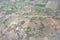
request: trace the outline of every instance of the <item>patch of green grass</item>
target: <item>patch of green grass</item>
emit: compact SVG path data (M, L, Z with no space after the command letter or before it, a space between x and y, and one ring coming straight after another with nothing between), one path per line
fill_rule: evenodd
M26 21L23 21L19 22L23 25L25 22Z
M11 13L15 13L17 11L15 10L10 10Z
M5 7L9 8L13 7L13 5L9 3L5 5L7 6Z
M0 9L0 13L1 12L4 10Z
M23 5L22 4L22 2L18 2L14 5L19 6Z
M43 8L39 6L35 6L35 10L39 12L41 12Z

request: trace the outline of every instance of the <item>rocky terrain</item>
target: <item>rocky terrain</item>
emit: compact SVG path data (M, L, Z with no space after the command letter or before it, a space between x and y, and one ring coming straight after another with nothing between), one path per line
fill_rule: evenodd
M0 40L60 40L60 8L59 10L60 5L60 1L58 0L0 0Z

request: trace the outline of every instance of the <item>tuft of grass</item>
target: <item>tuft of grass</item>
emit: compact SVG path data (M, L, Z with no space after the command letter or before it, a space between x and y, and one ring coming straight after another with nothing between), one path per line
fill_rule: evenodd
M41 12L43 8L39 6L35 6L35 10L39 12Z
M21 21L22 26L25 22L26 21Z

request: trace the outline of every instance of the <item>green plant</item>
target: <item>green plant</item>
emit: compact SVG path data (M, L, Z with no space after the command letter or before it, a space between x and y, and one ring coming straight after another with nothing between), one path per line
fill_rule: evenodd
M25 22L26 21L21 21L22 26Z
M4 9L0 9L0 12L4 11L2 10Z
M10 10L11 13L15 13L17 11L15 10Z
M56 20L60 20L60 18L56 17Z
M41 12L43 8L39 6L35 6L35 8L34 9L39 12Z

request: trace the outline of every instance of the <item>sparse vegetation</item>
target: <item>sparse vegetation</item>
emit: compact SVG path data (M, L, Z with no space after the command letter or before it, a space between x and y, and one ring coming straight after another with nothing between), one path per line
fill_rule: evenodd
M60 31L58 29L60 29L60 24L59 26L60 22L60 7L59 8L58 10L58 6L60 6L60 1L59 3L58 0L0 0L0 40L53 40L57 40L59 38L60 39ZM58 28L57 30L56 32L55 27ZM51 39L55 36L56 36L55 38L55 39ZM52 38L49 36L54 36ZM59 17L57 17L58 15ZM57 37L58 37L57 39L56 38ZM48 38L49 37L51 38Z
M23 21L19 22L23 25L25 22L26 21Z
M39 6L35 6L35 10L39 12L41 12L43 8Z
M60 20L60 18L56 17L56 20Z

